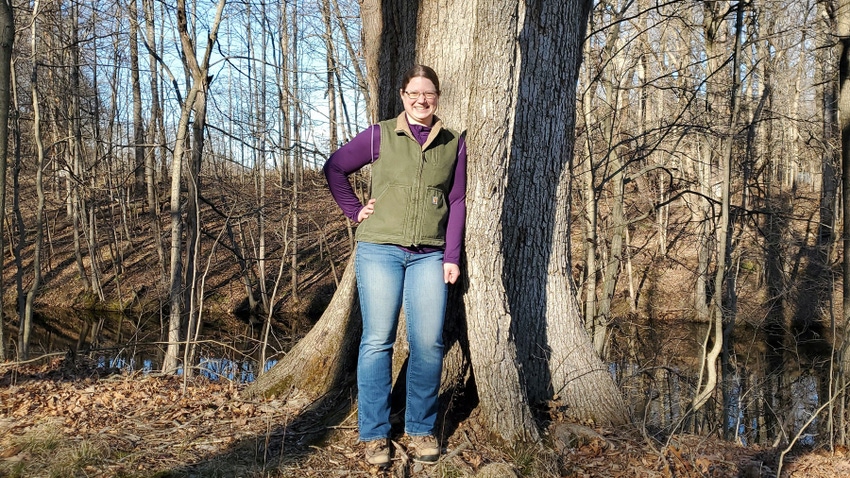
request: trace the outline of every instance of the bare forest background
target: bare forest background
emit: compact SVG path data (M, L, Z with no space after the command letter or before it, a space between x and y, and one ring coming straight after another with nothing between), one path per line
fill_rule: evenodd
M848 444L846 320L843 311L843 221L840 65L842 41L838 0L660 1L594 1L579 76L571 180L571 225L569 243L576 289L587 333L629 403L631 415L652 435L684 431L716 435L748 444ZM158 314L162 371L191 373L206 315L212 312L251 317L262 329L261 364L286 350L272 339L295 315L317 316L328 301L353 247L351 228L326 193L320 169L328 155L377 118L370 114L370 73L365 66L359 4L351 0L241 1L61 0L5 3L14 16L4 207L2 211L2 311L0 360L27 360L31 354L31 332L36 311L59 307ZM486 102L501 92L490 91L467 102ZM352 178L366 195L368 175ZM446 95L465 94L445 84Z

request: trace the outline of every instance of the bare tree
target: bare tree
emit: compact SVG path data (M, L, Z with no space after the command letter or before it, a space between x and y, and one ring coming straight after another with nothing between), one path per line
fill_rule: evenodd
M183 223L180 188L182 167L184 156L191 152L188 183L195 185L190 191L190 201L197 200L197 186L203 147L207 95L210 81L209 71L210 59L215 44L226 0L218 0L214 17L208 33L205 54L199 59L195 50L195 44L190 34L185 0L177 0L177 25L187 74L191 76L191 84L182 105L172 160L171 203L171 231L172 237L170 267L170 307L168 337L168 344L163 363L163 371L167 373L175 373L178 367L177 360L180 343L181 324L185 294L183 284L182 237ZM192 151L187 151L189 140L190 117L194 117L192 124ZM194 251L195 243L187 237L187 250ZM187 213L195 225L194 210ZM194 254L190 252L187 256L187 261L192 261ZM190 331L194 324L190 321ZM195 277L192 273L187 277Z
M9 0L5 0L0 3L0 277L4 276L5 266L5 249L6 201L6 174L8 162L9 125L9 115L11 104L11 65L12 51L15 35L15 30L12 4ZM0 282L0 362L6 361L6 344L3 299L5 288L2 282Z
M29 358L29 347L34 311L34 301L41 285L41 252L43 237L43 225L44 195L43 182L44 148L41 136L41 123L38 87L38 65L37 40L39 33L37 20L40 13L40 5L38 0L33 3L32 24L30 46L33 56L31 80L31 90L33 114L33 139L36 146L37 159L36 164L36 187L38 200L36 208L36 235L34 245L32 266L33 270L32 281L26 295L20 315L18 350L18 360L25 360Z
M838 126L841 133L841 149L843 208L845 214L843 224L843 260L842 264L843 278L842 299L843 303L842 318L845 328L839 349L838 371L836 383L832 388L829 398L840 396L838 411L829 415L835 419L838 429L836 444L846 446L850 440L850 428L846 419L849 401L846 389L850 386L850 328L845 327L850 321L850 239L850 221L846 215L850 208L850 0L837 0L836 5L836 29L840 44L839 67L839 78L840 92L838 106L840 122Z
M160 101L158 72L159 68L155 28L155 18L152 0L143 0L144 15L146 28L145 35L145 40L148 51L150 78L150 114L146 139L147 147L145 151L145 175L147 206L147 214L151 224L152 238L159 260L159 271L164 283L165 275L167 269L165 251L163 246L160 216L160 203L158 195L158 182L156 178L156 165L157 149L155 145L159 142L163 143L162 150L163 163L165 162L163 128L163 113ZM137 17L132 15L131 21L136 21Z
M294 2L291 17L291 60L290 65L292 78L291 82L293 102L289 111L292 119L293 160L290 207L291 223L290 252L291 256L290 279L290 296L295 301L299 301L298 286L299 282L298 263L299 246L298 242L299 228L299 192L303 176L304 159L303 154L304 149L301 140L302 115L300 108L300 70L298 58L298 45L300 36L298 28L299 19L298 4Z
M133 101L133 129L134 151L134 177L133 194L140 197L144 193L145 175L145 134L142 113L142 106L138 38L138 13L137 0L130 0L128 4L130 21L129 41L131 70L131 85Z

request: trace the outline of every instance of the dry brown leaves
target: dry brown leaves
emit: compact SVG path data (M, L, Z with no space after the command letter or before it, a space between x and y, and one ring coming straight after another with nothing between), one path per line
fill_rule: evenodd
M101 461L97 475L106 476L130 472L139 474L182 467L203 457L221 453L243 438L260 436L295 416L309 402L293 397L283 400L246 401L240 397L238 387L228 382L214 382L204 379L191 379L185 388L181 376L112 375L107 377L69 378L56 361L40 370L6 370L0 377L0 457L7 462L25 462L33 458L22 437L50 434L60 443L96 443L107 452L107 459Z
M477 425L474 417L458 425L446 442L447 453L436 467L424 468L404 460L403 444L398 446L393 468L381 472L363 464L352 416L340 417L320 446L305 444L299 452L290 437L303 437L328 426L320 420L329 412L318 409L304 397L290 396L285 399L250 401L241 399L238 385L201 379L190 380L184 390L182 377L119 374L87 364L68 364L58 360L39 367L0 367L0 476L154 476L295 476L473 476L491 464L503 463L515 470L518 476L563 477L775 477L777 452L744 447L719 440L694 436L676 436L664 444L650 444L638 434L594 429L579 444L563 445L554 434L550 438L556 448L537 447L507 453L487 443L487 433ZM834 453L814 452L785 457L783 477L821 477L850 476L850 457L845 449ZM304 420L313 413L318 420Z
M714 438L689 435L676 435L665 445L648 446L646 441L608 431L603 440L594 440L579 447L563 450L564 476L574 477L647 478L697 478L716 477L769 478L776 477L779 452L755 447L746 447ZM829 478L841 476L850 476L850 456L844 449L831 453L820 451L800 453L784 457L782 477Z

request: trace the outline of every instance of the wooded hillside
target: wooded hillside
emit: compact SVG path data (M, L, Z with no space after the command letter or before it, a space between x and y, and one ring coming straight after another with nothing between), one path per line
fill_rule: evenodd
M660 438L684 430L754 444L787 446L798 442L827 447L848 444L846 321L843 230L845 226L842 126L847 37L845 30L846 1L832 0L668 1L608 0L592 3L574 103L563 105L525 69L517 82L475 69L426 42L420 50L446 79L445 116L468 120L470 164L505 166L500 150L514 162L504 177L478 177L493 188L535 181L542 193L522 211L495 218L501 249L514 254L500 270L520 270L528 236L542 212L566 221L553 221L549 268L570 264L578 311L598 357L609 367L636 423ZM0 360L28 359L32 316L38 307L124 308L163 314L164 371L176 371L207 312L243 313L263 322L284 309L320 315L351 251L352 230L328 196L319 171L327 156L374 119L378 78L367 66L358 2L331 0L281 2L184 1L2 2L15 15L9 79L10 101L2 226L3 276ZM491 104L527 105L535 102L575 113L575 129L565 132L571 156L539 158L529 153L536 142L549 144L547 124L558 124L548 115L504 117L504 127L515 134L506 150L486 147L494 137L475 129L492 118ZM534 20L540 2L519 2L517 17ZM515 61L527 66L551 51L521 50ZM484 14L485 1L452 6L476 18ZM369 177L357 175L355 185L366 197ZM520 272L498 278L519 289ZM493 277L471 276L464 283L481 286ZM531 293L514 308L536 306ZM513 25L528 36L534 21ZM532 391L545 396L551 383L540 383ZM527 356L537 357L534 347L523 343ZM554 294L549 281L534 286Z

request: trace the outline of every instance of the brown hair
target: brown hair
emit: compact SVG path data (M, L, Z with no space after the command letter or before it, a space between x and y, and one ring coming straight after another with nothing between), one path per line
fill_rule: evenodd
M419 64L416 64L406 72L402 78L401 89L405 90L410 80L416 77L422 77L431 81L434 85L438 94L440 93L440 86L438 77L435 71L431 68L427 66Z

